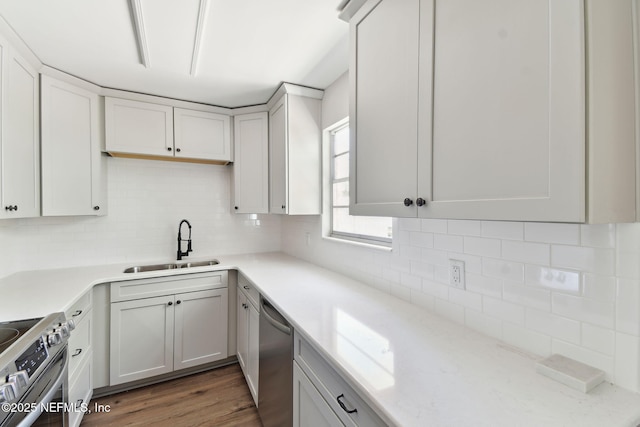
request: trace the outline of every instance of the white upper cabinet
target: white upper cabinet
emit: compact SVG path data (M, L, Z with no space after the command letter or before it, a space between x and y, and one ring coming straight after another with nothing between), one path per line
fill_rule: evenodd
M364 5L351 21L352 50L351 71L353 75L351 91L352 157L351 209L353 214L409 217L566 222L603 222L630 221L635 217L635 189L633 91L616 89L633 87L632 15L630 2L585 2L574 0L564 2L461 0L373 0Z
M169 106L116 98L105 97L105 118L106 148L107 152L117 152L155 156L173 156L173 108Z
M151 158L161 157L166 160L190 160L225 164L233 160L231 138L231 120L229 116L209 112L186 109L134 100L105 97L106 151L116 156Z
M351 214L361 215L402 216L415 216L415 205L409 208L403 206L403 198L415 198L417 165L418 67L419 0L386 0L373 5L369 2L359 12L351 23L352 56L350 65L351 81L350 106L350 136L352 140L350 151L351 172L350 177Z
M231 118L225 115L179 108L174 108L174 136L175 156L177 157L201 159L233 161L231 146Z
M101 144L99 96L95 93L48 76L43 75L41 79L41 120L42 178L42 216L77 215L103 215L107 214L106 193L106 159L101 153Z
M308 215L321 213L321 100L323 92L318 90L296 87L285 83L274 96L275 101L269 111L269 160L270 182L270 212L277 214Z
M35 217L40 215L40 155L39 132L39 83L37 71L15 51L4 38L0 38L0 113L1 117L0 150L0 218L14 218Z
M254 113L234 116L234 162L233 166L234 174L234 213L269 213L269 159L268 126L268 112Z

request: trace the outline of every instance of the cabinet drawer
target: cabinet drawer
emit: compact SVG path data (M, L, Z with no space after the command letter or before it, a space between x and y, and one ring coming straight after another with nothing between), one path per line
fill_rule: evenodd
M251 282L244 276L240 273L238 273L238 286L245 294L251 303L258 309L259 307L259 300L260 302L259 292L252 282Z
M73 377L82 361L86 359L91 350L91 337L92 319L91 310L83 312L81 320L76 323L76 328L72 331L68 342L69 362L69 376Z
M380 418L341 377L316 350L311 347L301 336L296 333L294 344L294 358L325 400L346 426L388 426ZM357 410L349 414L346 410ZM345 408L341 408L340 402L344 403Z
M76 375L71 377L69 392L69 402L75 410L70 411L69 418L69 423L70 427L76 427L80 425L84 413L82 411L83 407L88 407L93 392L92 377L92 372L91 353L85 359Z
M66 319L73 319L76 324L81 321L82 317L91 309L92 299L91 300L92 291L88 291L83 295L75 302L71 306L65 313Z
M122 282L111 283L111 302L115 302L124 301L154 297L179 293L192 292L227 287L228 279L228 275L227 271L219 271L211 273L194 274L148 279L141 279Z

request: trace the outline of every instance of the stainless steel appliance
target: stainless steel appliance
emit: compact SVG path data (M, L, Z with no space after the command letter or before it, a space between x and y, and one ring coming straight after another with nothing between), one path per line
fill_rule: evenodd
M261 296L259 331L259 364L258 411L264 427L283 427L292 426L293 420L293 329L283 316L265 299Z
M63 313L54 313L44 318L0 323L0 427L41 425L54 426L68 426L69 410L81 410L68 405L68 361L67 342L74 325L72 320L67 321Z

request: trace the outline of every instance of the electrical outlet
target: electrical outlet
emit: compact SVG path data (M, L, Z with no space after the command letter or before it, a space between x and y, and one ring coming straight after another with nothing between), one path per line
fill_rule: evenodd
M465 289L465 274L464 261L458 260L450 259L450 285L460 289Z

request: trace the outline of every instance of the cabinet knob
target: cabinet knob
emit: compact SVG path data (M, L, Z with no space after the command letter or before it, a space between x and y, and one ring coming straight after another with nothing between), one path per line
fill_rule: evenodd
M171 147L167 147L167 151L172 151L172 148Z
M427 204L427 202L426 200L422 198L418 198L416 201L417 206L421 207Z
M16 211L18 210L18 206L16 205L10 205L5 207L5 210L12 211Z
M413 205L413 200L412 200L409 198L405 198L404 201L404 206L410 207L409 206Z
M172 306L173 304L172 300L171 302L170 300L168 303L168 306Z
M181 152L181 149L180 148L176 148L176 152Z
M101 208L99 206L95 206L92 208L96 211L97 211Z
M243 288L247 290L251 289L250 288L249 286L245 285L243 285Z
M181 300L177 300L176 303L177 305L181 304Z
M281 208L284 209L285 209L286 205L282 205Z
M234 209L237 210L238 210L238 206L235 206Z

